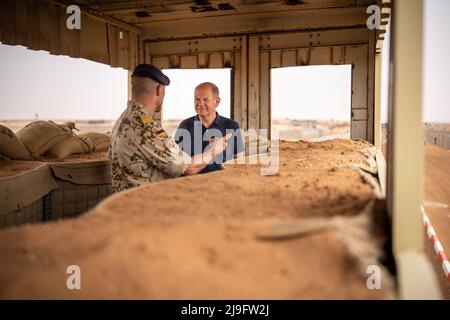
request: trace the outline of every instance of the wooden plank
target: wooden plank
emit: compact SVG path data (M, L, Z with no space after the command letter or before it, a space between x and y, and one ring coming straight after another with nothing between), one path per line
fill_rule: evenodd
M303 48L340 46L345 45L352 45L367 44L369 41L369 30L366 28L359 28L357 29L329 30L317 32L306 31L285 33L271 34L270 37L261 37L260 49L264 50L281 50Z
M228 68L232 68L234 64L234 57L233 52L223 52L223 67Z
M160 1L165 4L164 7L158 6L149 6L145 8L151 16L141 19L146 22L162 21L169 19L175 20L190 19L197 18L200 14L203 18L210 17L214 17L229 14L227 15L245 14L250 16L256 12L274 12L285 11L289 8L294 14L306 10L310 11L313 15L318 14L323 10L327 10L328 15L338 12L349 13L348 7L354 3L361 7L366 7L378 1L368 0L358 0L328 1L324 0L318 1L303 1L308 3L302 4L300 8L295 6L287 7L280 1L268 0L228 0L226 2L238 9L235 11L222 11L216 4L224 1L209 1L211 6L220 11L208 11L201 13L186 10L187 4L193 1L183 1L177 0L167 1ZM119 1L95 1L101 11L111 15L116 15L128 21L131 20L137 21L134 7L142 4L142 0L128 0ZM382 18L389 15L382 15Z
M249 37L248 64L249 69L248 80L248 124L249 128L255 129L259 129L259 93L260 95L259 83L260 79L259 78L259 40L258 36L251 36Z
M166 69L170 68L170 64L169 57L154 57L151 59L151 63L157 67L161 69Z
M54 54L58 54L59 50L59 38L57 38L59 35L59 29L56 9L53 4L46 2L38 2L38 10L37 14L39 18L39 47L50 52Z
M348 47L345 47L345 64L352 64L352 108L356 108L359 109L363 108L367 108L367 97L368 63L367 59L368 57L368 46L352 46Z
M365 140L366 138L367 126L367 122L364 120L360 120L362 121L355 120L357 121L351 121L351 129L350 136L351 134L351 139L361 139Z
M286 51L283 51L282 54L282 67L288 67L297 66L297 51L295 50L290 50Z
M248 40L248 36L242 36L241 51L241 75L240 79L241 91L241 117L242 121L241 128L248 129L248 79Z
M169 60L170 68L179 68L180 66L180 57L177 55L171 55L170 57L169 55Z
M15 5L16 23L15 28L15 32L16 36L15 38L16 44L20 44L34 50L46 49L39 46L39 36L38 32L39 28L39 22L37 13L38 9L38 1L14 1ZM9 13L14 15L14 12Z
M238 53L234 53L235 63L233 70L233 82L232 86L234 90L233 94L232 115L234 120L238 122L242 129L244 122L242 116L242 101L241 92L242 88L241 83L241 77L242 73L241 66L241 53L236 52Z
M138 64L146 62L145 61L145 46L143 41L141 35L137 35L137 43L138 45L137 50L137 54L138 60L137 62Z
M110 25L106 25L107 29L108 47L109 59L109 63L112 67L116 67L119 65L118 58L118 43L117 45L118 37L118 31L117 27Z
M4 44L8 44L13 45L17 43L16 39L16 35L17 15L15 6L16 6L15 2L11 1L0 1L0 41Z
M367 109L352 109L352 113L351 111L352 116L352 120L367 120L368 116L368 114Z
M260 55L260 129L268 129L270 135L271 120L270 122L271 117L270 98L271 94L270 85L270 56L269 52L262 52Z
M345 47L345 55L344 59L346 64L352 64L352 109L367 109L367 102L368 94L367 96L368 84L368 46L351 46L349 47ZM362 139L367 140L367 121L364 126L358 121L352 121L351 128L351 139ZM363 135L362 130L366 130Z
M92 17L83 16L81 32L80 54L83 58L102 63L109 64L107 28L106 23L90 18ZM118 65L123 67L128 68L129 64L129 38L124 35L123 39L117 39L118 46L121 50L118 51Z
M299 66L304 66L309 65L309 48L303 48L297 50L297 61Z
M333 28L340 29L356 26L366 26L366 6L353 7L328 10L312 11L308 10L280 11L275 16L273 12L261 12L258 10L252 14L247 15L244 20L241 15L226 15L211 17L211 19L206 19L202 17L197 18L180 20L174 25L173 21L156 21L140 24L145 39L172 39L190 37L204 37L205 33L212 36L221 36L221 35L251 32L257 30L261 32L288 31L307 30L324 28L331 29ZM334 38L334 41L339 41L339 36Z
M220 51L219 53L210 53L209 56L209 68L223 68L223 55Z
M208 66L208 54L204 53L199 53L198 56L198 67L201 68L207 68Z
M271 64L271 68L278 68L282 66L281 61L281 51L279 50L271 50L270 53Z
M130 44L130 33L129 31L125 31L119 30L118 35L118 65L125 68L128 68L129 66Z
M310 51L310 58L309 65L330 65L331 63L331 48L311 48Z
M368 82L367 89L368 87L367 96L368 101L367 102L368 114L367 123L368 121L367 130L367 139L370 143L374 144L374 113L375 107L374 109L375 101L375 61L376 39L376 32L372 29L369 43L368 68Z
M181 56L180 59L181 59L180 66L183 69L195 69L198 67L197 62L197 56L195 55L190 55L188 56Z
M332 64L335 65L340 65L344 63L344 47L340 46L341 47L333 47L332 50Z
M133 33L130 33L129 42L130 43L129 48L129 69L133 70L138 63L139 59L138 48L138 35Z
M147 41L146 43L150 44L150 53L155 56L164 55L175 55L199 53L207 53L223 51L238 51L240 48L240 37L237 36L229 37L206 37L184 40L158 41Z

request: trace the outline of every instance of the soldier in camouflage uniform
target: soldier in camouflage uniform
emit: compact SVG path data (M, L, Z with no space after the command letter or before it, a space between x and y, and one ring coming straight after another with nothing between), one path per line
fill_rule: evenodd
M191 175L200 172L216 155L221 153L226 147L226 137L219 140L209 151L204 153L201 158L191 157L180 149L171 137L167 134L158 121L152 119L153 114L160 111L165 93L165 86L170 84L169 78L153 65L141 64L136 67L132 75L132 99L128 102L128 106L117 121L113 129L111 145L109 152L112 168L112 184L115 192L141 185L183 175Z

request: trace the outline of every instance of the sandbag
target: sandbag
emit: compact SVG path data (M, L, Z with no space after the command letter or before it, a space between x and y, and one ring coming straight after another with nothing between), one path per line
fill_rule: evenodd
M104 151L108 150L110 146L111 140L110 136L106 134L94 132L86 132L88 133L83 133L79 134L79 137L85 137L90 139L94 143L94 147L93 151Z
M44 156L61 159L66 157L72 154L78 154L87 153L93 150L94 144L89 137L80 137L73 133L70 136L66 137L62 140L53 146L45 152Z
M27 149L21 141L17 138L16 134L6 126L0 125L0 154L3 158L7 158L15 160L32 160L33 158Z
M71 129L66 125L59 125L51 121L35 121L30 123L16 133L17 137L25 146L33 157L37 158L44 154L45 152L65 138L71 135Z

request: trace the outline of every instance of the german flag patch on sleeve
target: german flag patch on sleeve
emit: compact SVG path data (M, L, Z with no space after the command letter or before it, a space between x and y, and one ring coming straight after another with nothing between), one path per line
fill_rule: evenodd
M167 135L164 129L161 129L155 132L157 133L154 133L158 136L162 137L166 135Z

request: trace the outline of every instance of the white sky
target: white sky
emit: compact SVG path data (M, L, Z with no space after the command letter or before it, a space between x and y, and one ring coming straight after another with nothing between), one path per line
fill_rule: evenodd
M75 59L64 56L54 56L42 51L27 50L20 46L13 47L0 44L0 119L33 119L37 113L40 119L116 119L125 107L127 98L127 72L120 68L115 68L82 59ZM272 74L272 113L274 118L325 119L349 119L349 90L348 67L338 66L330 74L330 67L303 67L275 69ZM448 56L450 49L450 20L446 17L450 10L450 0L425 0L424 122L450 122L450 60ZM166 71L172 82L167 91L164 109L164 119L188 117L194 115L193 102L193 89L197 83L208 80L217 83L221 92L222 102L218 110L224 116L229 116L230 91L229 70L197 70L193 73L185 70L173 70ZM382 121L386 121L386 103L383 103ZM382 92L386 98L386 90ZM383 70L387 70L386 63Z
M341 65L339 66L311 66L282 68L272 69L271 79L272 97L272 115L273 119L282 119L286 118L293 119L316 120L350 120L351 94L351 65Z
M126 104L127 90L127 72L121 68L112 68L108 66L83 59L76 59L65 56L59 56L51 55L44 51L36 51L28 50L21 46L7 46L0 43L0 86L1 90L0 99L0 119L34 119L37 112L40 119L114 119L118 117Z

